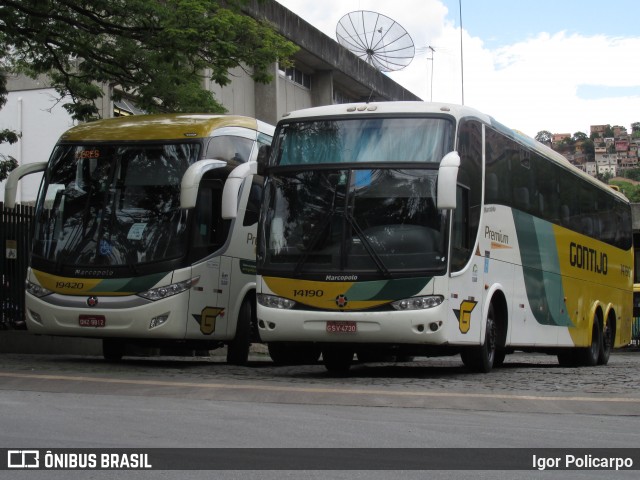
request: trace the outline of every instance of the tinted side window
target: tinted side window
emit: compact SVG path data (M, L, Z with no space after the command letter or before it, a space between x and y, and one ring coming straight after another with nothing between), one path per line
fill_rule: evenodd
M255 225L258 222L260 207L262 201L263 191L263 181L262 177L254 177L254 180L252 184L243 221L243 226Z
M452 252L452 266L454 270L463 268L471 257L478 231L481 211L482 197L482 124L476 120L462 120L459 125L458 142L457 149L461 159L458 177L458 208L454 211L453 228L453 239L456 243Z
M597 187L570 170L546 158L487 126L486 131L486 157L485 202L505 205L528 213L543 219L626 250L631 247L631 223L629 206L606 191Z

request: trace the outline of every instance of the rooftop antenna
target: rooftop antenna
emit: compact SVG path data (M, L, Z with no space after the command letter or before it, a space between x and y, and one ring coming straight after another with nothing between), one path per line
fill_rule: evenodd
M402 26L392 19L376 12L360 10L351 12L343 16L339 21L336 28L336 37L339 44L343 46L378 70L384 72L389 72L403 69L411 63L415 54L415 47L411 37Z

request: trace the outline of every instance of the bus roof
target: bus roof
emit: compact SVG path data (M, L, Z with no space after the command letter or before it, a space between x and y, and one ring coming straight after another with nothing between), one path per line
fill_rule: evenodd
M470 107L454 104L411 101L394 101L390 102L352 103L309 108L286 113L280 121L284 123L294 120L312 120L317 117L343 117L347 115L367 114L372 115L427 114L434 114L449 115L457 119L473 117L489 125L519 143L537 152L551 161L573 172L578 176L604 190L628 202L628 200L623 194L612 189L607 185L571 164L566 158L556 151L521 132L505 126L490 116Z
M70 129L60 137L60 141L121 141L144 140L170 140L190 138L201 138L210 136L213 131L225 127L241 127L261 132L272 136L274 131L273 126L250 117L230 115L196 114L158 114L156 115L133 115L101 120L82 124Z

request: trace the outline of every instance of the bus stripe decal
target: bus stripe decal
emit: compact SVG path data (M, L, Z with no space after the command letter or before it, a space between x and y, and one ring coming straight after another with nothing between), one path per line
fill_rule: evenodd
M537 322L543 325L574 326L564 309L553 308L554 304L552 298L564 297L564 293L553 295L553 292L563 292L563 287L559 272L559 260L554 232L550 224L514 209L512 211L521 254L521 260L527 297L533 314Z
M432 277L419 277L417 278L395 279L387 282L377 295L370 298L372 300L387 300L391 299L395 300L410 297L415 295L423 289L428 284Z

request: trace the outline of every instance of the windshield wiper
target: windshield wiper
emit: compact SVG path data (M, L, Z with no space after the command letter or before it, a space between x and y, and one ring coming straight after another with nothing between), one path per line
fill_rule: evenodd
M388 269L380 257L376 252L370 242L366 237L363 231L353 216L349 213L345 213L345 219L349 225L353 228L365 249L376 265L380 272L382 272L387 277L391 275L390 271ZM346 249L343 244L343 252L346 252Z

